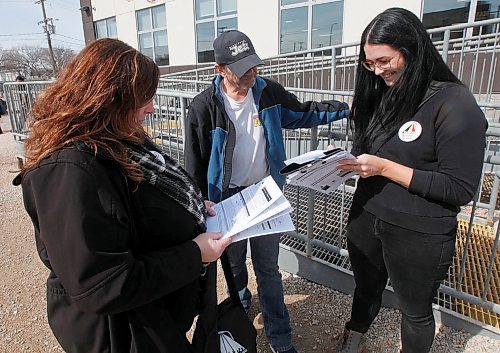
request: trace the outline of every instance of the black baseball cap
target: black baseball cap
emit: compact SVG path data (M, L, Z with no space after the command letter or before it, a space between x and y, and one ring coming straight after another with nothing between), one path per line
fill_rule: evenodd
M247 71L256 66L263 65L265 64L256 53L253 45L249 38L242 32L235 30L230 30L222 33L215 39L213 44L216 63L220 65L227 65L232 72L239 77L243 76Z

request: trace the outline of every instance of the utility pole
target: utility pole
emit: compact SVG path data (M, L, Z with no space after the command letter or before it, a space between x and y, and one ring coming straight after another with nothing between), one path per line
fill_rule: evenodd
M54 77L57 71L57 67L56 64L52 47L51 36L50 36L52 31L53 34L53 19L51 18L47 18L44 3L47 0L39 0L35 2L36 4L40 3L42 8L43 16L43 20L38 22L39 25L42 24L43 29L47 37L49 56L53 70Z

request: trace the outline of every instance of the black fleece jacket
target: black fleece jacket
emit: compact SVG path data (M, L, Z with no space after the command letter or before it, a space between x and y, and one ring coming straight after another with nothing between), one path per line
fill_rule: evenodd
M386 222L410 229L427 233L446 233L456 226L456 217L461 205L465 205L473 198L479 183L484 153L487 122L471 93L462 85L451 83L433 82L418 110L410 120L420 123L423 132L415 141L403 142L396 133L389 141L376 141L367 152L398 163L413 168L413 176L408 189L382 176L375 176L359 180L353 201L351 218L363 208Z

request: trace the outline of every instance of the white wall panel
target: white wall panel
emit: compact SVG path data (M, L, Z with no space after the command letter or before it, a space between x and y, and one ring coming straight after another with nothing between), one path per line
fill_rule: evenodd
M238 26L239 30L247 34L252 41L259 56L262 58L273 56L278 54L279 36L279 0L238 0Z
M137 49L138 48L138 44L137 29L135 11L129 11L127 12L123 12L116 15L117 27L118 39L119 39L127 43L133 47Z
M393 7L403 7L415 13L420 18L422 0L407 0L403 1L399 0L382 0L374 1L352 0L344 0L344 18L343 41L345 43L359 42L362 33L365 28L375 16L387 9Z
M115 16L117 12L115 5L116 0L92 0L92 13L94 22L96 21ZM127 0L122 0L125 1Z
M194 2L191 0L174 0L166 2L167 26L169 47L170 65L189 65L196 64L196 49L195 36L194 13Z

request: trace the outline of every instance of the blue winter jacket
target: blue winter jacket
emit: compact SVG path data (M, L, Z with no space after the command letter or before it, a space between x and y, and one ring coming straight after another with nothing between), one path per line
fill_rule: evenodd
M221 200L222 192L227 190L231 176L232 155L236 141L235 136L235 129L224 108L224 102L220 85L222 77L218 74L214 79L211 87L202 92L194 98L189 108L185 132L185 168L198 184L205 198L217 202ZM278 82L258 76L252 89L255 102L264 131L266 142L266 158L268 162L270 173L280 188L284 185L284 177L279 174L279 170L283 167L286 158L283 140L282 129L307 128L327 123L347 117L349 113L347 104L336 101L326 101L320 102L308 101L303 103L299 102L296 96L288 92Z

